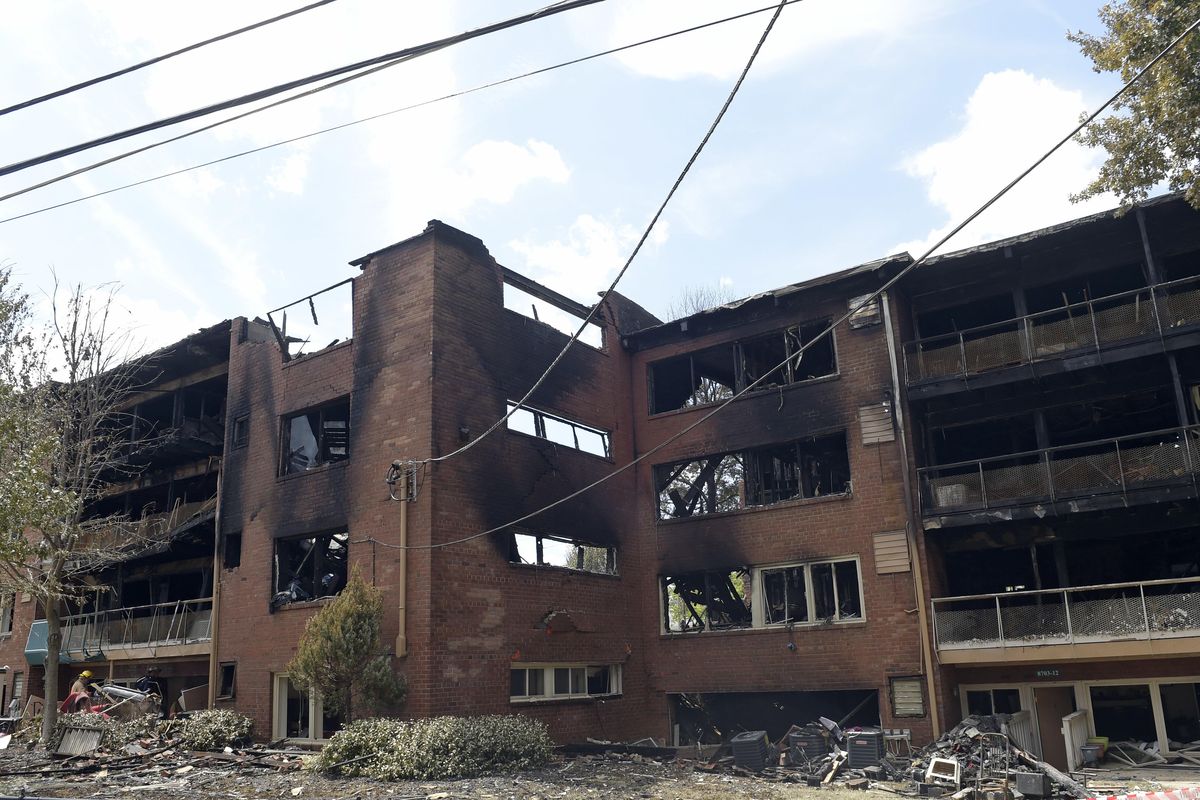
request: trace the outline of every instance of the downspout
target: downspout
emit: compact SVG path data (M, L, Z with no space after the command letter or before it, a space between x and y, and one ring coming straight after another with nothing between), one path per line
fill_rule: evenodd
M403 469L399 477L400 500L399 519L398 584L398 631L395 643L395 654L398 658L407 656L407 624L406 611L408 546L407 513L410 497L410 475L408 469Z
M907 515L906 537L911 559L916 595L922 657L931 707L930 712L934 740L940 738L941 732L940 714L941 710L935 686L933 653L929 636L929 626L922 564L915 533L921 527L913 499L905 419L904 414L905 400L902 396L893 325L890 310L890 296L885 290L880 299L882 306L892 384L892 405L903 465L902 474Z
M221 505L225 476L223 457L219 464L216 506L214 516L214 536L212 570L213 575L212 586L212 605L210 613L210 650L207 706L210 710L215 707L215 701L218 689L218 655L217 651L221 576L220 557L221 525L222 520Z

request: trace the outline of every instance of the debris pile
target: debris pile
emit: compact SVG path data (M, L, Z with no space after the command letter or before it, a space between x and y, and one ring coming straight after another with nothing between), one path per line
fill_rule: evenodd
M795 725L772 747L765 731L742 732L720 747L708 762L696 766L702 772L731 772L779 781L802 782L812 786L836 784L855 789L879 787L898 794L925 797L951 796L957 800L1007 800L1015 796L1085 798L1089 793L1074 779L1015 745L1007 734L1008 715L970 716L935 742L916 753L910 749L908 732L865 728L844 729L826 717L803 726Z

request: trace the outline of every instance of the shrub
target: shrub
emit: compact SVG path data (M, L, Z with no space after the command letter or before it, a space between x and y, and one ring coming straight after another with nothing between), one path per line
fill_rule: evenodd
M375 718L359 720L335 734L314 762L314 768L348 776L363 776L386 780L407 779L444 779L532 769L545 765L551 756L552 743L544 722L516 715L474 717L440 717L409 721Z
M191 750L213 751L222 749L249 738L252 730L252 719L226 708L201 711L183 719L178 731L181 745Z

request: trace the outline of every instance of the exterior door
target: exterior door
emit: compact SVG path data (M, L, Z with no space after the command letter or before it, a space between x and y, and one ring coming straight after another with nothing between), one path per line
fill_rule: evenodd
M1062 730L1062 719L1073 712L1075 708L1073 687L1034 687L1034 697L1038 728L1042 751L1042 758L1051 765L1065 771L1068 767L1065 739Z

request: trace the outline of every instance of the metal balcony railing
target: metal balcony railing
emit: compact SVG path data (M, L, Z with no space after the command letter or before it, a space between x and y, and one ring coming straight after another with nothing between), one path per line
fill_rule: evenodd
M911 385L928 380L967 376L1004 367L1023 365L1056 358L1070 352L1089 349L1099 351L1110 344L1148 336L1160 337L1178 328L1200 323L1200 276L1159 284L948 334L921 339L905 344L905 365L907 382Z
M63 651L67 653L81 653L85 656L103 653L110 650L146 648L206 642L211 641L212 597L159 604L120 608L67 617L63 621Z
M939 650L1021 647L1200 636L1200 578L1183 578L1086 586L1052 590L1013 592L932 599L935 642Z
M919 470L923 512L927 515L1008 507L1019 504L1109 494L1127 495L1128 491L1158 484L1195 482L1200 448L1200 426L1157 431L1015 454L924 468Z

